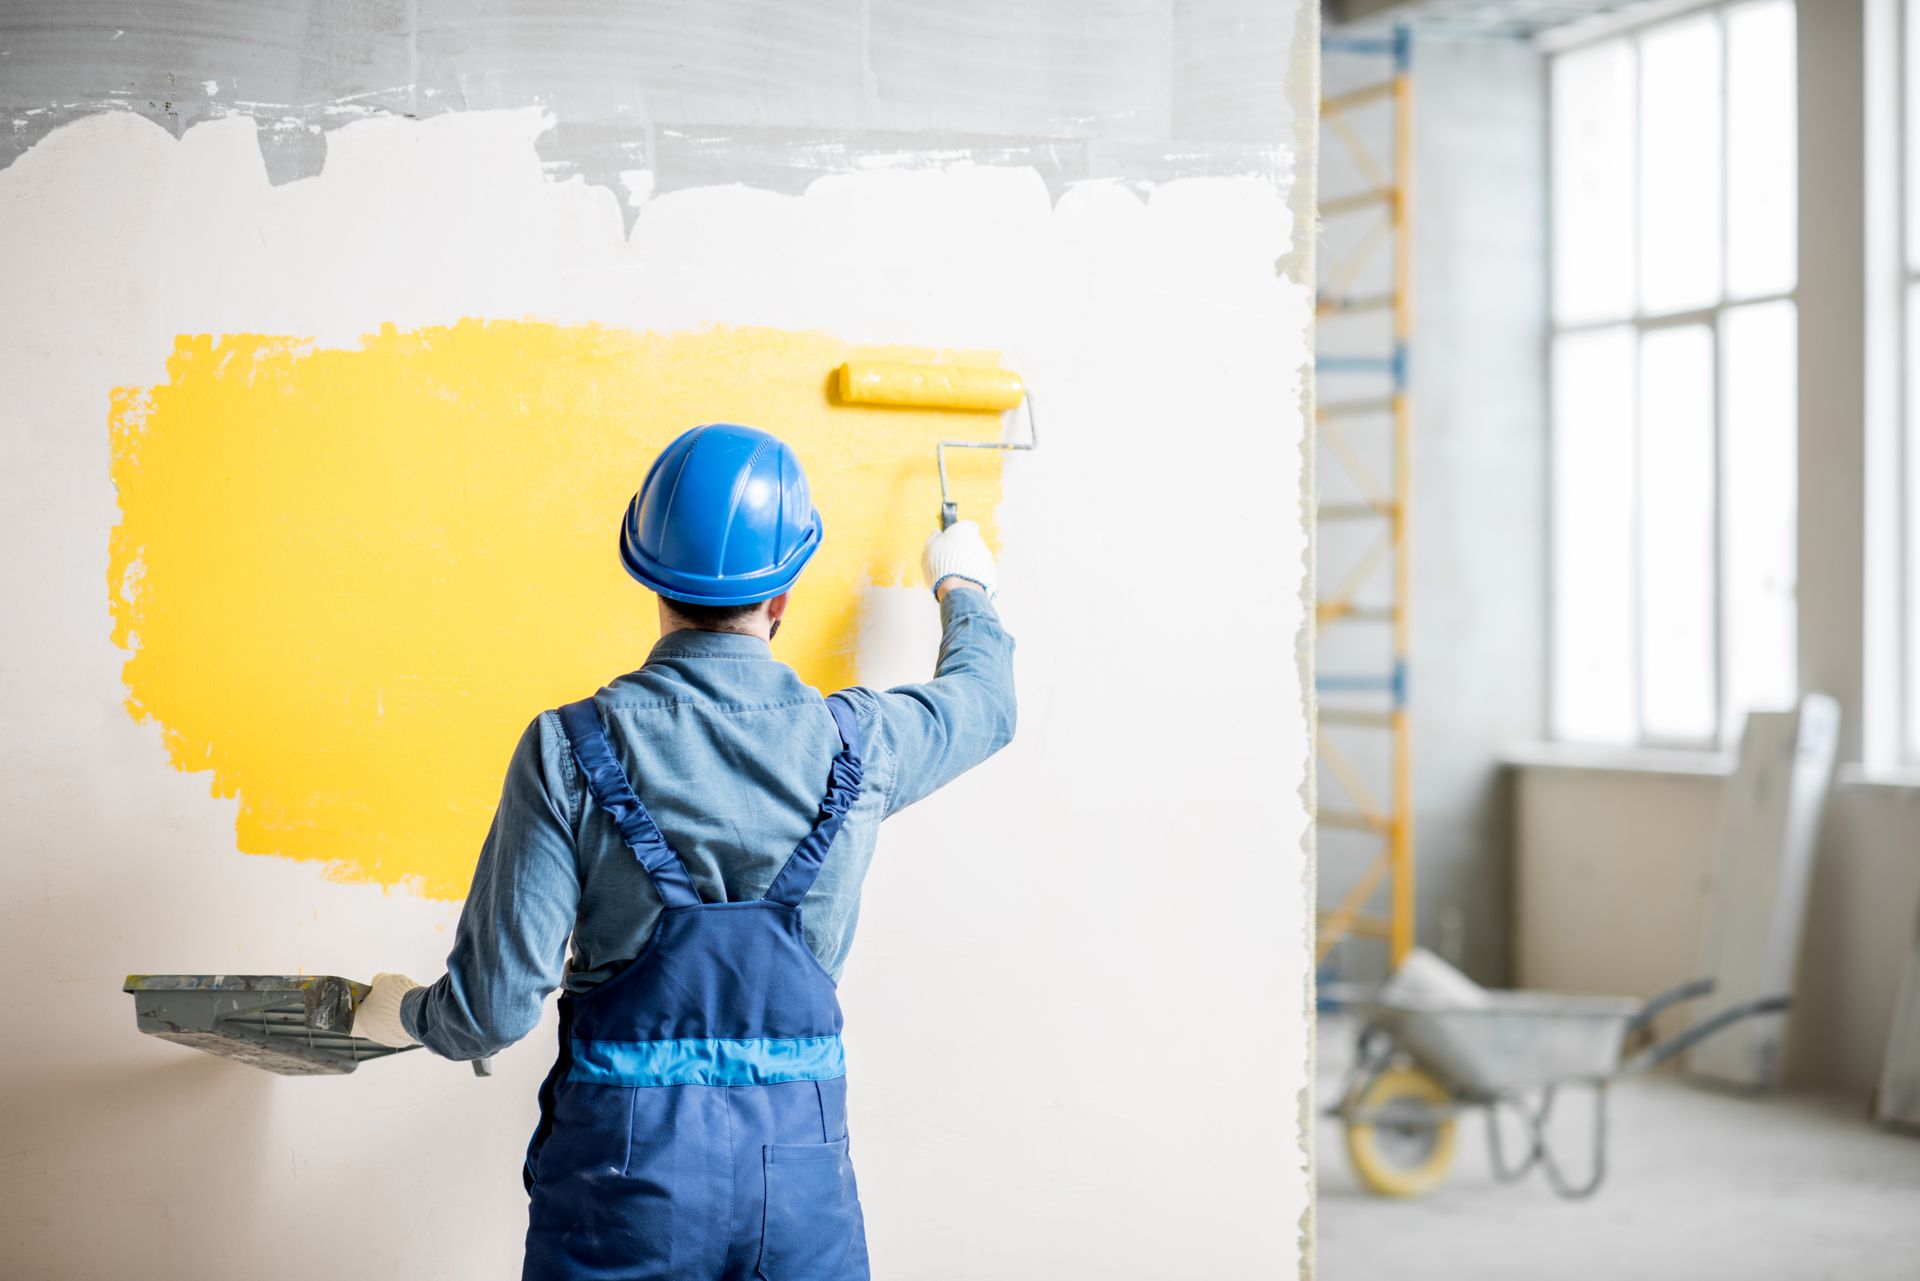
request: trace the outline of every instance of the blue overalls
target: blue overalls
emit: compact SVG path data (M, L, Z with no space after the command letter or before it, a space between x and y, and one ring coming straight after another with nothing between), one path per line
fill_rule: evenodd
M525 1281L764 1278L768 1281L865 1281L869 1274L862 1217L848 1151L841 1013L834 984L802 936L801 904L863 782L857 727L850 703L836 695L827 700L841 740L818 819L759 900L706 904L636 794L612 749L592 699L561 708L562 725L591 792L649 874L664 906L651 940L636 959L595 989L561 997L560 1055L541 1090L541 1119L529 1149L524 1177L531 1197Z

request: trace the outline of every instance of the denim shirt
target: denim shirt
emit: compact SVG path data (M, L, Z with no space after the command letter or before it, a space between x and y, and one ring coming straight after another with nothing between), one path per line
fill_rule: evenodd
M545 996L563 982L573 992L592 988L642 951L662 908L650 880L603 811L591 803L555 710L530 724L512 755L495 819L482 848L444 978L407 994L401 1010L404 1027L438 1055L461 1060L486 1056L530 1033L538 1021ZM643 667L610 683L594 696L610 738L636 790L706 902L759 899L817 816L840 740L823 698L754 636L683 629L660 638ZM858 687L851 694L863 740L864 785L802 906L807 941L837 981L852 942L863 884L881 820L939 788L1007 744L1015 731L1012 643L984 593L952 589L942 604L943 636L933 680L880 692Z

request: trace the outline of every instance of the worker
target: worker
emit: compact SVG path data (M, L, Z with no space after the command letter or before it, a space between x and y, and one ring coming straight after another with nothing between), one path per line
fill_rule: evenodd
M944 623L933 679L881 692L856 686L824 698L770 651L796 582L826 533L794 450L752 427L716 424L687 431L660 454L628 507L618 543L626 571L657 594L661 636L644 665L582 701L536 716L516 747L442 979L424 987L401 975L379 974L355 1015L354 1034L466 1061L491 1055L534 1029L546 994L561 985L559 1055L540 1092L540 1119L522 1171L530 1199L525 1279L768 1278L772 1281L844 1281L868 1276L864 1226L848 1152L845 1073L836 985L848 956L879 823L1004 747L1015 731L1012 642L995 613L996 565L975 524L962 521L928 538L923 562Z

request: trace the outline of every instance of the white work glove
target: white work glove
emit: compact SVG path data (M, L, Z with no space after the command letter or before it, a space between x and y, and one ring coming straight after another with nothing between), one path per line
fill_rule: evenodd
M416 1040L403 1026L400 1015L402 998L422 985L403 975L382 973L373 978L370 992L357 1005L351 1032L353 1036L372 1040L382 1045L397 1048L415 1044Z
M977 586L991 599L996 595L997 575L994 559L981 534L976 521L961 520L928 538L924 549L923 562L929 585L937 593L942 582L950 578L962 578Z

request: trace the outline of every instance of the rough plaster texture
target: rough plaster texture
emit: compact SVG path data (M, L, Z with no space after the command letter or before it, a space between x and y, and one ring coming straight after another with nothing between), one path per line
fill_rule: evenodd
M725 179L792 193L816 175L857 164L926 165L956 151L1033 167L1054 186L1090 176L1145 180L1251 172L1281 176L1295 154L1296 113L1288 85L1298 5L1227 0L1126 0L1092 7L1072 0L995 0L958 6L915 0L829 0L801 5L739 0L688 5L577 0L563 6L471 0L376 0L350 5L183 0L160 6L117 0L78 7L58 0L8 0L0 12L0 167L63 122L103 109L131 110L178 134L200 121L238 114L258 120L269 173L277 184L319 172L326 130L353 118L544 105L559 123L539 144L550 171L623 190L622 175L645 170L661 191Z
M455 909L234 852L234 807L168 764L156 732L127 718L106 603L110 387L158 380L177 333L280 332L349 345L382 321L413 328L477 314L673 329L724 321L1003 350L1049 390L1055 433L1005 493L1007 599L1025 694L1021 740L1003 759L891 827L847 980L863 1184L881 1276L1244 1275L1306 1267L1306 749L1300 510L1308 253L1289 229L1311 190L1292 186L1291 116L1251 137L1235 106L1235 74L1312 112L1312 22L1287 6L1179 5L1174 65L1128 109L1219 131L1217 145L1122 135L1097 139L1127 182L1061 185L1073 166L1004 164L1080 142L955 156L944 133L966 120L887 116L895 151L861 162L872 136L826 131L837 153L807 144L806 86L769 84L771 9L701 26L712 58L744 57L751 127L687 129L701 167L663 176L622 151L619 195L576 182L548 150L580 121L550 102L484 111L485 59L455 60L477 96L420 113L336 111L387 36L376 8L313 10L276 40L249 32L255 9L182 6L124 30L159 44L128 64L141 82L236 83L262 60L305 88L291 113L321 124L325 168L307 181L274 183L277 108L188 124L181 111L84 113L131 89L72 52L65 9L7 8L0 89L21 133L46 133L0 174L1 272L20 304L0 324L0 475L6 478L2 697L10 843L0 894L10 1024L38 1031L3 1057L0 1244L23 1275L252 1276L270 1258L278 1275L512 1276L523 1206L515 1175L552 1029L503 1057L491 1082L418 1054L333 1082L286 1082L136 1036L118 977L133 969L437 973ZM1222 593L1256 575L1276 583L1251 622L1273 651L1245 680L1195 685L1191 622L1150 608L1139 582L1195 578L1194 540L1168 537L1125 563L1102 554L1130 531L1146 491L1180 495L1161 518L1243 552L1206 562ZM1089 1044L1138 1047L1140 1027L1227 1030L1249 1089L1168 1091L1146 1086L1157 1067ZM923 674L933 616L918 592L875 591L862 635L861 676L879 683ZM76 124L47 133L15 59L36 39L35 76L55 65ZM1168 451L1170 423L1233 423L1224 475L1208 450ZM286 1251L290 1225L354 1223L348 1242L302 1263ZM542 73L563 77L607 32L596 10ZM970 51L983 44L927 16L920 40ZM1190 157L1241 176L1159 184ZM987 867L1035 890L1014 898L954 867ZM1132 821L1142 802L1177 811L1148 832ZM622 147L667 133L636 119ZM424 66L427 23L409 19ZM1247 168L1241 141L1272 162Z

